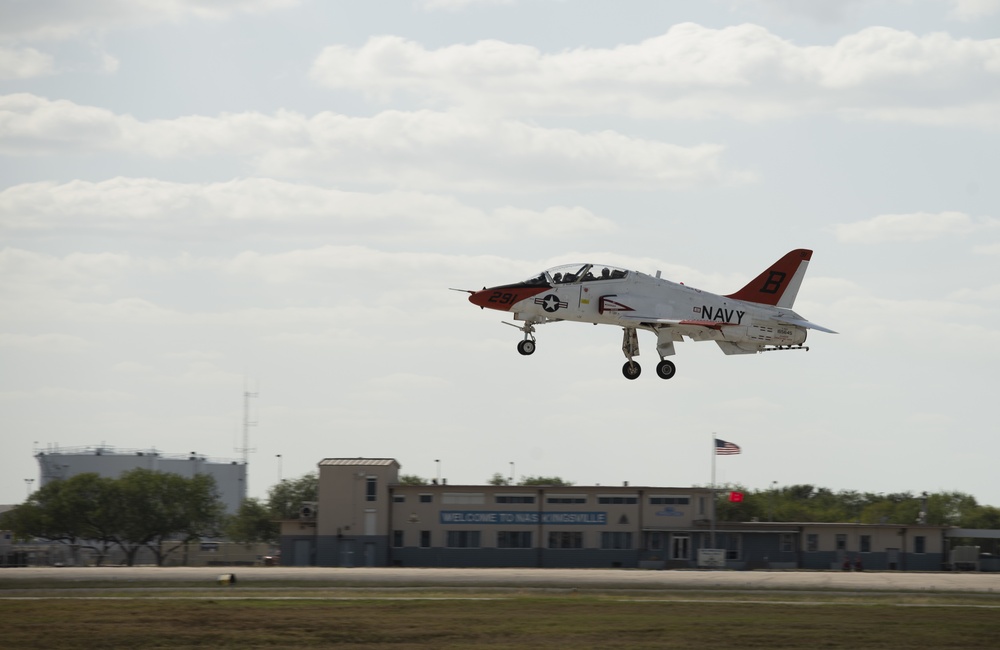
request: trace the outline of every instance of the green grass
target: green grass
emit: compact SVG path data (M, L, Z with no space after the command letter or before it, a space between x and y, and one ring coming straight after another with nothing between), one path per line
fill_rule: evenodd
M270 591L258 588L185 591L174 587L165 592L119 591L112 600L80 592L59 592L70 597L44 597L38 600L2 599L0 606L0 648L96 649L141 648L470 648L826 648L996 648L1000 634L1000 598L928 596L733 594L685 592L655 593L558 593L434 590L322 590ZM310 600L283 600L300 596Z

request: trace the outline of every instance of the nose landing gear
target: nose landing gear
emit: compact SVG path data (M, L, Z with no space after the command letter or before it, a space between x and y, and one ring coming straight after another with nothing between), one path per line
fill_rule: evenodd
M525 321L524 325L520 326L506 321L500 321L505 324L516 328L524 333L524 339L517 344L517 350L521 355L526 356L533 354L536 348L536 343L534 333L535 329L533 323L529 321Z

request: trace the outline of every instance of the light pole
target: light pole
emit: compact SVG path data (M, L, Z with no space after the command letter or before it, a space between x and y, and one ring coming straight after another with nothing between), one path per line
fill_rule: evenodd
M515 475L515 464L512 460L509 464L510 464L510 477L507 485L514 485Z
M771 486L769 497L769 521L773 523L774 509L774 501L776 489L777 481L772 481Z
M436 467L436 484L441 485L441 463L440 459L435 459Z

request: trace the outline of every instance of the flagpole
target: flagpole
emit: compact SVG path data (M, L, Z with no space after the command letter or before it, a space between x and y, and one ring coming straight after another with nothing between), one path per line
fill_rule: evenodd
M711 453L712 457L711 468L711 548L716 548L716 537L715 533L716 523L716 493L715 489L716 473L716 458L717 452L716 433L712 432L712 446Z

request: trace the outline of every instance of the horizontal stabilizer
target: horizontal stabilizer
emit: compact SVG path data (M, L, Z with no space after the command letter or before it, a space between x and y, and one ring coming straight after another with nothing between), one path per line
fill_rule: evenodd
M808 321L800 319L795 319L781 318L778 322L786 324L793 325L809 329L812 329L826 333L837 334L837 332Z

